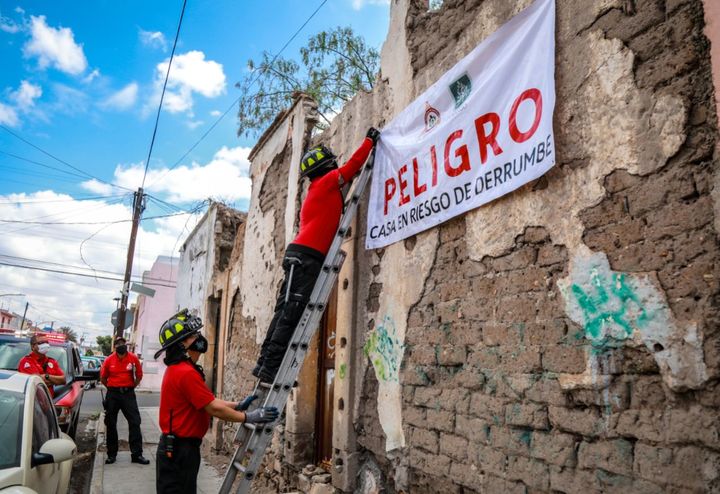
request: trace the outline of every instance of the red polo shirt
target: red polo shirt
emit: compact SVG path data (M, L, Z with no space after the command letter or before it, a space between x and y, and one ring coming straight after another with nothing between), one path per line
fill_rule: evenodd
M53 358L43 355L37 356L34 352L27 355L21 359L18 365L18 370L20 373L40 375L44 376L46 374L57 376L65 376L58 362ZM53 387L52 385L48 385L51 396L54 396Z
M189 361L184 361L180 363L168 366L164 374L161 390L160 400L159 421L161 429L164 434L171 433L178 437L202 439L209 428L210 416L203 408L216 398L206 385L200 374ZM170 425L171 413L172 415L172 432Z
M116 351L106 358L101 368L100 375L101 379L107 378L107 387L135 387L134 373L138 380L142 379L143 373L141 364L137 356L129 352L123 357L118 356Z
M339 179L341 175L345 183L349 182L366 161L373 147L373 141L367 137L361 145L343 166L311 181L307 195L301 207L299 233L292 243L311 247L324 255L327 254L340 221L343 205L343 201Z

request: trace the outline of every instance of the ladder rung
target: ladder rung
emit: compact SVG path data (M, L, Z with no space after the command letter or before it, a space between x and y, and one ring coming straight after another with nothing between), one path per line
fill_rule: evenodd
M257 428L255 424L254 423L250 423L244 422L243 425L245 428L253 431Z
M234 463L233 461L233 467L237 470L242 473L244 473L246 470L245 466L240 463L239 461L235 461Z
M258 386L262 388L271 389L272 387L272 385L263 381L261 381Z

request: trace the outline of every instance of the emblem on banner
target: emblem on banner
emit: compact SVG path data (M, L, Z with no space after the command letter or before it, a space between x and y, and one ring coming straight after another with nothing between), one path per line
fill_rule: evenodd
M469 96L471 92L472 88L472 84L470 79L467 74L463 74L462 76L453 82L449 85L449 89L452 95L455 102L455 109L459 108L466 100Z
M426 101L424 119L426 132L430 130L440 122L440 115L439 111L435 108L431 106Z

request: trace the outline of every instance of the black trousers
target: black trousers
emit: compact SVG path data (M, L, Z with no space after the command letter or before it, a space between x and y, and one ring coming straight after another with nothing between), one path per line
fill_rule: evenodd
M106 428L106 437L107 453L108 457L116 457L118 449L117 419L119 411L121 410L128 423L129 427L129 444L132 457L142 456L142 438L140 426L141 419L134 390L127 388L108 388L106 398L105 422Z
M274 315L261 348L260 357L257 363L274 370L279 367L296 326L301 317L323 265L324 257L321 253L311 248L290 244L284 257L283 266L285 277L280 289L275 306ZM293 273L290 285L288 302L286 298L290 271L294 263Z
M167 458L166 439L162 434L157 450L156 459L156 493L161 494L195 494L197 490L197 478L201 460L200 449L201 439L189 439L175 438L173 442L173 449L172 458Z

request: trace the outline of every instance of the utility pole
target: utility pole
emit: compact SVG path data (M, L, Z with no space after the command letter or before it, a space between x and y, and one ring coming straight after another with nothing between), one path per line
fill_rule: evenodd
M24 324L26 317L27 312L29 304L29 302L26 302L25 310L24 311L20 326L20 331L22 332L24 328Z
M145 210L145 197L141 186L134 195L133 212L133 219L127 257L126 267L120 303L115 331L115 338L123 336L125 325L130 283L137 232L142 212Z

